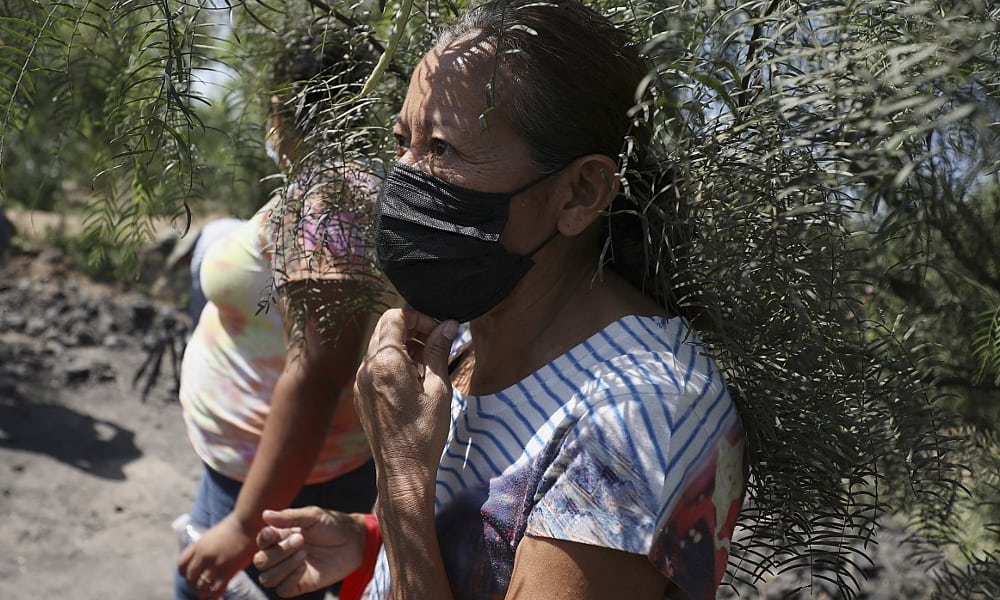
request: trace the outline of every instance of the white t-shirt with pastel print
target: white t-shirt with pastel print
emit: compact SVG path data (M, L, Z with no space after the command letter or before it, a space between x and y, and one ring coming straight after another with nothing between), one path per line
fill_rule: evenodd
M290 281L338 279L348 277L366 260L362 234L353 212L335 210L322 199L329 194L308 194L292 186L284 196L277 195L248 221L207 248L201 269L201 282L207 303L185 349L181 369L180 399L189 438L197 454L210 468L232 479L243 481L254 458L269 411L271 396L285 365L287 348L284 329L273 290ZM353 408L352 384L331 392L330 402L337 402L330 429L307 484L324 482L357 468L370 459L370 448ZM285 202L297 203L296 209L290 209Z

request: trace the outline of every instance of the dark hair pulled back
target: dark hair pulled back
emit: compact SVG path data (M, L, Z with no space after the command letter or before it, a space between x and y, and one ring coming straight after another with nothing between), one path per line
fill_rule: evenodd
M597 12L572 0L494 0L471 9L445 30L439 41L439 47L472 32L480 32L495 48L501 80L495 83L498 89L502 87L507 115L532 148L534 160L544 169L557 170L576 157L593 152L617 157L629 128L628 110L634 105L634 93L648 70L626 34Z
M531 150L533 159L543 172L555 172L585 154L602 154L618 160L622 192L613 201L604 223L605 243L602 259L607 265L666 308L676 309L672 282L680 244L675 242L681 207L669 173L659 168L649 151L650 131L641 111L635 111L637 91L650 69L628 34L604 16L574 0L494 0L472 8L442 32L437 46L442 47L465 35L476 33L493 44L498 67L492 97L503 95L503 110Z
M276 56L272 66L268 89L271 94L277 96L281 102L280 108L272 105L273 109L290 118L296 130L304 136L322 120L324 111L342 98L349 98L359 91L375 63L375 54L364 39L354 39L343 27L328 19L321 19L314 22L287 42L284 49Z

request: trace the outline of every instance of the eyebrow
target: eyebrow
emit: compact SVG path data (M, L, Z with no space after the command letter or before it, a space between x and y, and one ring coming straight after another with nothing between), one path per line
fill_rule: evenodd
M435 120L429 119L422 120L420 124L423 129L431 129L436 126L448 130L452 130L464 134L471 133L470 128L460 127L455 119L444 116L444 118ZM397 112L392 119L392 123L393 127L402 124L402 116L401 112Z

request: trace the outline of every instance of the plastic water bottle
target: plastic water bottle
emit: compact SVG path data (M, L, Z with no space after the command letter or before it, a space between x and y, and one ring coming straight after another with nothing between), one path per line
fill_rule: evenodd
M268 600L267 596L251 579L245 571L240 570L230 579L222 596L223 600ZM191 523L189 514L179 515L173 522L171 527L177 536L181 550L190 544L196 542L201 536L203 529Z

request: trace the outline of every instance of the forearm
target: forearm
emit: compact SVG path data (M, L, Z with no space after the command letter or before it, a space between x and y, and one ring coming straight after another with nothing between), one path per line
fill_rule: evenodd
M452 596L440 550L434 518L434 474L420 468L410 469L398 465L397 474L382 474L382 468L378 479L379 500L376 507L391 576L393 600L422 600L430 598L437 600L450 600Z
M273 390L268 414L256 454L235 506L234 513L243 526L249 526L255 533L263 524L260 513L265 509L284 509L295 498L311 472L326 439L341 390L352 383L361 335L360 318L347 312L336 315L338 326L335 331L320 322L319 316L330 313L324 307L336 306L343 289L339 282L315 286L303 280L285 285L279 302L288 350L286 365ZM296 310L292 310L291 298L297 298Z
M279 509L287 507L299 492L312 470L329 430L329 425L336 405L337 391L289 371L279 379L273 394L268 415L257 451L234 508L234 515L245 529L256 532L264 525L260 515L264 509Z

